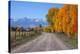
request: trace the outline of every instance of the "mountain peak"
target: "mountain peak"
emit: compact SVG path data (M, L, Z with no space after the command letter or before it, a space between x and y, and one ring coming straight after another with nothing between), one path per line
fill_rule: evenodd
M40 24L44 26L44 25L48 25L46 24L48 23L42 20L34 19L30 19L26 17L19 19L16 21L12 21L11 26L17 27L15 26L19 25L21 27L25 27L23 28L27 27L30 27L39 26Z

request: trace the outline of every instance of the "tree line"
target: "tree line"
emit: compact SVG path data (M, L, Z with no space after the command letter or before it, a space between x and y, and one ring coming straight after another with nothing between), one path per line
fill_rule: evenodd
M68 37L76 36L74 35L77 34L78 28L78 23L77 25L78 21L77 23L78 17L78 5L65 4L63 7L59 8L51 8L48 10L48 14L46 16L47 20L49 24L48 28L49 26L51 28L51 32L65 32L63 33L67 34Z

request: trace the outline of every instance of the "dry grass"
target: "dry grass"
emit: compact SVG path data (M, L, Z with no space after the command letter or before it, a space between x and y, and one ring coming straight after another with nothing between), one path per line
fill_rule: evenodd
M15 33L16 32L12 31L11 30L10 35L11 39L10 37L11 43L11 48L13 48L21 44L29 41L37 37L42 33L39 32L37 33L33 31L29 32L20 32L20 35L18 31L16 34L16 35L15 37Z

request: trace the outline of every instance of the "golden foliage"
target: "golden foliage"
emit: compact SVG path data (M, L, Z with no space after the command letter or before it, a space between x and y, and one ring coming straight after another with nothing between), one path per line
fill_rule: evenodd
M75 33L77 33L77 17L78 13L77 15L78 9L77 5L64 5L63 7L59 9L55 8L53 8L49 9L48 14L48 18L46 19L48 19L50 24L54 31L55 30L57 32L63 32L67 34L72 35ZM51 23L52 23L52 24L51 25Z

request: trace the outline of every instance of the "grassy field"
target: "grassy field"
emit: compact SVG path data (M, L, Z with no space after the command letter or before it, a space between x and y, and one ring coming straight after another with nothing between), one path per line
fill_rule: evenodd
M37 37L42 33L40 32L36 32L32 31L28 32L16 32L16 36L15 33L15 31L11 31L10 34L10 38L11 42L10 40L11 44L11 48L13 48L21 44L29 41Z

